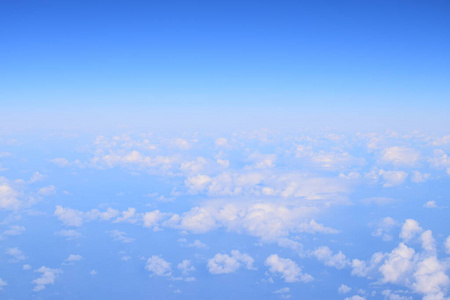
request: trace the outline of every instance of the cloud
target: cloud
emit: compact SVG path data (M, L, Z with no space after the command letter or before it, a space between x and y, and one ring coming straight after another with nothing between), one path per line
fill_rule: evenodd
M69 262L79 261L83 258L82 257L81 255L70 254L68 258L65 260Z
M8 255L12 256L13 258L13 260L11 261L16 262L22 260L24 260L26 258L23 252L17 248L9 248L4 252Z
M109 220L116 217L119 213L117 210L110 208L103 212L95 209L85 212L78 210L70 208L65 208L58 205L55 210L54 214L64 225L68 226L77 227L81 227L85 221L102 220ZM123 216L118 218L120 222L127 221L132 217L134 213L133 209L128 209L128 211L121 212Z
M345 255L340 251L336 254L333 255L333 253L328 247L324 246L322 246L313 251L313 255L320 261L321 261L327 266L334 267L338 269L342 269L349 265L350 263L349 259L347 259Z
M355 295L351 297L346 297L345 300L366 300L366 298L358 295Z
M23 270L30 270L31 269L31 265L27 264L24 264L22 267Z
M381 293L384 297L385 300L412 300L412 298L410 297L398 295L399 294L394 293L390 290L383 290Z
M383 241L389 241L393 239L393 237L391 233L390 234L391 230L399 225L395 220L390 217L386 217L381 220L371 224L372 227L375 227L374 231L372 232L372 236L379 237L381 237Z
M58 269L53 269L43 266L42 267L34 271L41 274L40 277L32 281L33 284L35 284L33 291L37 292L45 289L47 285L52 284L54 284L55 281L58 276L58 275L62 273L62 270Z
M351 290L351 288L343 284L341 284L338 289L338 293L343 294L349 293Z
M450 254L450 236L448 236L445 242L445 250L446 254Z
M152 273L152 275L157 276L163 276L168 277L166 276L171 276L172 272L171 268L171 264L159 256L153 255L152 257L148 258L145 267L146 270Z
M397 146L386 148L383 152L381 159L382 162L390 163L396 166L414 166L418 161L420 157L420 153L413 149L405 147Z
M55 233L55 234L59 236L64 237L68 240L71 240L80 238L83 235L79 232L74 230L62 230Z
M378 173L383 178L385 182L383 185L385 187L392 187L397 186L403 184L408 176L408 173L407 173L403 171L386 171L381 169Z
M56 191L56 190L55 186L51 185L49 186L40 188L38 191L38 195L44 196L48 196L53 195Z
M21 235L26 229L25 227L16 225L11 225L13 226L9 226L8 229L4 230L3 233L0 234L0 240L7 236L14 236Z
M253 264L254 262L253 258L247 254L243 254L236 250L232 250L231 255L218 253L213 258L209 259L207 265L208 269L211 274L222 274L231 273L236 271L242 266L249 270L254 270Z
M20 207L22 203L21 202L18 198L19 196L19 192L18 192L12 188L12 187L5 183L1 184L0 182L0 209L11 210L16 210Z
M124 243L129 243L134 242L134 239L132 238L126 237L126 233L120 231L116 229L108 232L111 237L112 237L114 241L118 241Z
M418 222L412 219L407 219L403 225L400 234L400 238L401 238L406 241L408 241L412 239L417 235L415 234L422 232L423 229L419 226Z
M195 267L193 266L191 261L189 260L183 260L182 262L177 265L177 267L184 275L188 275L191 272L195 271Z
M292 260L279 257L277 254L271 254L265 261L265 265L269 267L269 271L272 273L279 274L283 278L285 282L299 282L297 281L305 282L313 281L313 277L311 275L301 272L301 268Z
M436 201L430 200L431 201L427 201L423 206L423 207L428 208L436 208L438 207L436 203Z
M0 278L0 290L4 289L2 288L8 285L7 282Z

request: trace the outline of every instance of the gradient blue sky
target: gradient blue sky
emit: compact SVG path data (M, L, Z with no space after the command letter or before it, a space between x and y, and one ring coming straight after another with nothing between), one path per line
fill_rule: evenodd
M137 113L156 111L205 112L202 116L241 113L258 112L281 115L294 112L298 115L348 114L380 117L407 118L413 115L415 120L444 120L448 118L450 89L450 4L446 1L127 1L8 1L1 2L0 17L1 51L0 98L6 115L21 115L25 118L54 118L56 111L76 116L90 110L96 117L107 108L115 117L128 111L123 120L132 120Z

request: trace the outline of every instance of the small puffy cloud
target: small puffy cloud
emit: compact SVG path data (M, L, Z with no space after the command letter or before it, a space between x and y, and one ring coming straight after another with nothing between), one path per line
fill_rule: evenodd
M172 272L171 268L171 264L159 256L153 255L152 257L148 258L146 263L145 268L147 271L151 272L152 275L157 276L171 276Z
M382 162L391 163L397 166L414 166L418 161L420 157L420 153L413 149L405 147L395 146L393 147L386 148L383 152L381 159Z
M164 217L164 214L159 211L160 210L156 210L151 212L146 212L143 216L143 226L153 228L154 230L158 230L159 229L158 224L160 220Z
M403 171L386 171L381 169L378 173L384 180L386 182L382 185L385 187L392 187L397 186L403 184L408 176L408 173L407 173Z
M392 198L384 197L372 197L370 198L366 198L362 200L363 203L367 205L373 204L378 205L387 205L395 202L398 201Z
M203 233L211 230L216 227L216 223L215 218L211 215L210 211L204 208L198 207L194 207L188 212L184 213L181 217L178 227L179 229L193 232L194 233Z
M32 176L29 181L31 183L37 182L43 180L46 176L43 175L38 172L35 172Z
M68 258L65 260L69 262L79 261L83 258L82 257L81 255L70 254Z
M2 288L8 285L7 282L0 278L0 290L4 289Z
M349 293L351 290L351 288L346 285L342 284L341 284L338 289L338 293L343 294Z
M54 283L59 274L63 271L59 269L53 269L43 266L42 267L34 271L41 274L40 277L32 281L33 284L35 284L33 291L37 292L45 289L47 285L51 284L55 284Z
M199 174L194 176L189 177L185 180L185 184L189 189L190 191L195 192L203 191L212 180L208 175L203 175Z
M421 232L424 230L419 226L418 222L412 219L407 219L403 225L400 234L400 238L401 238L406 241L408 241L412 239L416 236L416 234Z
M54 194L56 190L55 186L51 185L49 186L40 188L38 191L38 195L45 196L49 196Z
M82 226L83 222L83 212L81 211L69 208L64 208L61 206L56 206L56 208L54 214L64 225L69 226L79 227Z
M285 294L290 292L290 288L289 287L286 287L282 288L273 292L275 294Z
M111 237L112 237L114 241L118 241L124 243L129 243L134 242L134 239L132 238L126 237L126 233L120 231L116 229L108 232Z
M177 265L177 268L185 275L189 274L190 272L195 271L195 267L193 266L191 261L189 260L183 260L182 262Z
M254 261L252 257L247 254L243 254L236 250L232 250L231 255L218 253L213 258L209 259L207 265L208 269L211 274L223 274L230 273L234 272L239 269L242 265L249 270L254 270L253 265Z
M21 204L21 202L18 198L19 196L19 192L14 189L6 183L2 184L0 182L0 209L11 210L15 210L19 208Z
M56 158L49 161L56 165L60 167L65 167L69 165L69 161L67 159L63 158Z
M55 234L59 236L64 237L68 240L76 239L81 237L83 235L79 232L74 230L62 230L55 233Z
M438 207L436 203L436 201L430 200L431 201L427 201L423 206L423 207L428 208L436 208Z
M133 223L137 222L137 219L135 217L136 209L134 208L128 208L127 210L122 212L122 216L121 216L114 220L114 223L118 223L123 222Z
M300 267L296 263L290 259L281 258L276 254L271 254L265 261L265 265L269 267L269 271L272 273L278 274L287 282L297 282L299 281L304 282L308 282L314 279L311 275L302 272Z
M411 181L415 183L421 183L427 181L431 176L431 174L427 173L422 173L418 171L413 171L412 174Z
M333 254L333 252L327 247L325 246L317 248L314 252L313 250L313 255L320 261L321 261L327 266L334 267L338 269L342 269L348 265L350 264L350 262L342 252L340 250L337 254Z
M13 226L10 226L0 234L0 240L5 237L8 236L14 236L21 235L26 229L25 227L16 225L11 225Z
M13 258L13 260L11 261L16 262L22 260L24 260L26 258L23 252L17 248L9 248L4 252L8 255L12 256Z
M95 270L91 270L90 273L91 276L93 276L97 275L97 271Z
M224 147L228 145L228 140L225 138L219 138L215 140L215 145L219 147Z
M30 270L31 269L31 265L27 264L24 264L22 267L23 270Z
M389 241L393 239L393 237L390 232L391 232L391 230L397 226L398 226L398 224L395 220L390 217L386 217L381 220L377 222L371 224L372 227L375 227L374 231L372 232L372 236L379 237L381 237L383 241Z

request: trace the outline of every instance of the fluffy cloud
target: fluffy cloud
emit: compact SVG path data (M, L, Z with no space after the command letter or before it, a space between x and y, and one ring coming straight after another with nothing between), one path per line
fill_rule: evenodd
M13 257L12 261L15 262L22 260L24 260L26 258L23 252L17 248L9 248L4 252L8 255Z
M0 184L0 209L11 210L15 210L19 208L21 204L21 201L17 198L19 197L19 193L6 183L1 184L1 181Z
M314 279L311 275L302 272L300 267L292 260L279 257L277 254L272 254L265 260L265 264L269 269L271 273L279 274L286 282L297 282L299 281L304 282L308 282Z
M372 232L372 236L381 237L383 241L389 241L393 239L393 237L391 233L390 233L392 229L399 225L398 224L395 220L390 217L386 217L379 221L371 224L373 225L371 226L375 227L374 231Z
M318 248L312 253L318 260L323 262L326 266L334 267L338 269L342 269L350 264L350 262L342 252L340 250L337 254L333 254L333 253L328 247L324 246Z
M134 242L134 239L132 238L126 237L126 233L118 230L113 230L108 232L111 237L112 237L114 241L118 241L124 243L129 243Z
M177 267L183 274L184 275L188 275L190 272L195 271L195 267L193 266L191 261L189 260L183 260L182 262L177 265Z
M82 257L81 255L70 254L68 258L65 260L69 262L79 261L83 258Z
M76 239L81 237L83 235L79 232L74 230L62 230L55 233L55 234L59 236L64 237L68 240Z
M11 225L13 226L10 226L0 234L0 240L8 236L14 236L21 235L26 229L25 227L16 225Z
M423 229L419 226L418 222L412 219L407 219L403 225L400 234L400 238L401 238L406 241L408 241L412 239L417 235L415 234L422 232Z
M62 273L62 270L58 269L53 269L43 266L42 267L34 271L41 274L40 277L32 281L33 284L35 284L33 291L37 292L42 290L46 288L46 286L50 284L54 284L55 281L58 276L58 275Z
M384 180L385 182L383 186L386 187L390 187L397 186L403 184L408 176L408 173L407 173L403 171L386 171L381 169L378 173Z
M384 150L381 159L381 161L393 164L397 166L414 166L418 161L420 157L420 153L413 149L405 147L395 146L394 147L390 147Z
M146 263L145 268L147 271L151 272L152 275L157 276L171 276L172 272L171 268L171 264L159 256L154 255L149 258L148 258Z
M351 290L351 288L343 284L341 284L338 289L338 293L343 294L349 293Z
M8 285L7 282L0 278L0 290L4 289L2 288Z
M450 254L450 236L448 236L445 242L445 250L447 254Z
M237 270L242 266L249 270L253 270L254 259L247 254L243 254L236 250L232 250L230 255L217 253L213 258L209 259L207 265L208 269L211 274L222 274L235 272Z

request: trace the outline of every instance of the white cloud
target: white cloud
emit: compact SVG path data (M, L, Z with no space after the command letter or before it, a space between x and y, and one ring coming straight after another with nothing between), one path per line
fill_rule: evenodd
M22 226L14 225L10 226L9 225L8 229L4 230L3 233L0 234L0 240L5 237L8 236L14 236L21 235L24 231L25 233L26 228Z
M171 264L159 256L157 256L153 255L152 257L148 258L146 264L145 269L150 272L153 274L151 275L160 276L171 276L172 272L171 268Z
M403 171L386 171L381 169L378 173L381 177L382 176L385 181L386 182L382 185L385 187L390 187L397 186L403 184L408 176L408 173L407 173Z
M19 208L21 204L21 201L17 198L19 197L19 193L6 183L2 184L0 182L0 209L11 210L15 210Z
M231 273L236 271L242 266L249 270L254 270L253 265L254 261L252 257L247 254L243 254L236 250L232 250L231 255L218 253L213 258L209 259L207 265L208 269L211 274L220 274Z
M42 196L48 196L53 195L56 191L56 190L55 186L51 185L49 186L40 188L38 191L38 194Z
M279 257L277 254L271 254L265 261L265 265L269 267L269 271L272 273L278 274L287 282L298 282L296 281L307 282L313 280L313 277L311 275L301 272L301 268L292 260Z
M422 183L426 181L430 178L431 178L431 174L427 173L422 173L418 171L413 171L412 174L411 181L415 183Z
M393 164L397 166L414 166L418 161L420 157L420 153L413 149L405 147L397 146L393 146L395 147L390 147L384 150L381 159L381 161Z
M395 293L390 290L383 290L381 293L384 297L385 300L412 300L412 298L410 297L399 295Z
M436 203L436 201L430 200L431 201L427 201L423 206L423 207L428 208L436 208L438 207Z
M177 265L177 267L184 275L188 275L190 272L195 271L195 267L193 266L191 261L189 260L183 260L182 262Z
M401 238L406 241L408 241L412 239L417 235L415 234L422 232L423 229L419 226L418 222L412 219L407 219L403 225L400 234L400 238Z
M7 282L0 278L0 290L4 289L2 288L8 285Z
M164 216L159 210L157 210L150 212L146 212L143 216L143 226L153 228L154 230L158 230L159 228L158 224L159 222Z
M422 248L427 251L434 251L436 250L435 241L432 235L432 234L431 230L427 230L421 234L420 238L422 242Z
M381 237L383 241L389 241L393 239L393 237L391 233L390 233L392 229L398 226L398 224L395 220L390 217L386 217L381 220L377 222L370 224L375 228L373 232L372 231L372 236L379 237Z
M122 212L122 216L114 220L114 223L118 223L123 222L133 223L137 222L137 220L135 216L136 209L134 208L128 208L127 210Z
M228 145L228 140L225 138L218 138L217 140L216 138L215 145L219 147L224 147Z
M346 285L342 284L341 284L338 289L338 293L343 294L349 293L351 290L351 288Z
M70 254L68 258L65 260L69 262L79 261L83 258L82 257L81 255Z
M55 281L59 274L63 271L59 269L53 269L43 266L42 267L34 271L40 273L41 273L40 277L32 281L32 283L36 285L33 290L34 292L40 291L46 288L46 286L50 284L54 284Z
M118 241L124 243L129 243L134 242L134 239L132 238L126 237L126 233L120 231L116 229L108 232L113 239L114 241Z
M346 297L345 300L366 300L366 298L358 295L355 295L351 297Z
M56 159L52 159L51 162L60 167L65 167L69 165L69 161L67 159L63 158L54 158Z
M321 261L327 266L334 267L338 269L342 269L348 265L350 264L350 262L342 252L340 251L336 254L333 255L333 253L328 247L324 246L322 246L313 251L313 255L320 261Z
M4 252L8 255L12 256L13 258L13 260L11 261L16 262L22 260L24 260L26 258L23 252L16 247L17 248L9 248Z
M450 236L448 236L445 242L445 252L448 254L450 254Z
M55 233L55 234L59 236L64 237L68 240L76 239L81 237L83 235L79 232L74 230L62 230Z
M414 249L408 247L404 244L400 243L398 247L393 250L387 257L384 263L379 269L382 275L383 275L382 282L388 283L399 283L403 282L406 276L411 273L413 265L413 257L415 252Z
M31 265L27 264L24 264L22 268L24 270L30 270L31 269Z
M78 227L82 226L83 222L83 217L84 215L82 211L75 210L70 208L64 208L61 206L56 206L56 209L54 213L57 217L64 225L69 226L73 226Z

